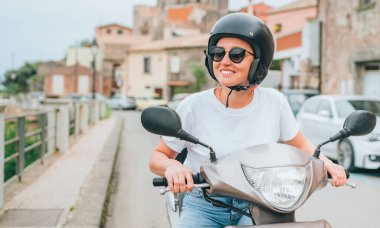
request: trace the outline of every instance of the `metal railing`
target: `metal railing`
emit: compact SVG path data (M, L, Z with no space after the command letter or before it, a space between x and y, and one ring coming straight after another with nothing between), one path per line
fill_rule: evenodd
M71 102L59 104L54 103L51 109L43 111L26 113L28 114L9 116L4 117L5 126L4 133L5 138L4 143L4 181L5 185L17 178L21 183L23 173L26 169L35 164L39 161L42 165L46 156L58 150L64 153L70 147L70 138L74 138L78 135L86 132L89 126L96 124L97 121L102 118L101 114L105 112L100 110L105 107L102 105L96 105L95 102ZM68 129L62 126L69 124ZM64 105L66 108L62 109Z
M6 129L4 146L5 144L4 172L4 181L7 183L17 176L20 182L22 178L23 171L31 165L36 163L38 160L43 163L45 156L55 151L56 147L56 123L55 119L57 110L53 109L54 110L30 113L23 115L11 116L5 117L5 123ZM55 120L53 122L48 124L48 115ZM51 147L47 145L51 143Z

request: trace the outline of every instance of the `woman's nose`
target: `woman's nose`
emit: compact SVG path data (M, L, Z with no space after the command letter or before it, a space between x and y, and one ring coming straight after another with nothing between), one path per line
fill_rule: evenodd
M229 58L228 54L226 54L223 58L221 63L225 65L231 65L232 62L231 61Z

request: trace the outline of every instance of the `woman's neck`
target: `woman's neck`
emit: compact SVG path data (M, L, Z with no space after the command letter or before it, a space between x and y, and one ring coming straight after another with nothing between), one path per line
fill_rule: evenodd
M255 86L254 86L245 91L237 91L233 90L228 99L229 108L237 109L245 107L253 100ZM231 91L232 90L227 87L223 86L218 86L214 91L214 93L218 100L224 105L226 105L228 95Z

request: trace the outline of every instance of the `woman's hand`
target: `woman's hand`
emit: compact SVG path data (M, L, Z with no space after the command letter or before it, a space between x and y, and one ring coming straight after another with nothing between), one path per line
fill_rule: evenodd
M332 186L338 187L340 186L344 186L347 180L345 171L343 167L334 163L331 161L327 159L328 160L324 160L325 166L327 171L332 177L332 183L331 181Z
M191 192L193 190L194 184L194 183L191 170L180 163L179 163L168 166L165 172L165 176L168 182L169 191L178 193L179 192L183 192L187 191Z

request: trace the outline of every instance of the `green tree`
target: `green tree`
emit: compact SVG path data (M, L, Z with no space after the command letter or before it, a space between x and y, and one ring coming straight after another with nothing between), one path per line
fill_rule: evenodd
M199 64L194 63L190 65L190 68L192 73L195 78L194 90L197 92L198 92L201 90L202 86L206 84L207 82L207 81L204 70Z
M7 93L12 94L24 93L29 91L29 81L32 77L36 76L37 71L38 63L28 63L28 62L16 70L10 70L5 73L3 82L1 83L4 85L6 94Z
M281 60L273 60L271 66L270 65L270 70L281 70Z

